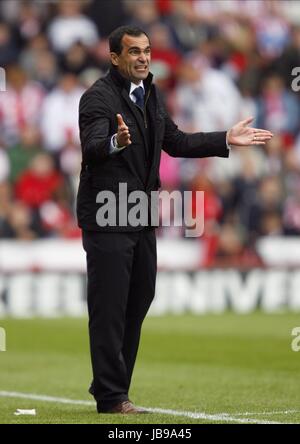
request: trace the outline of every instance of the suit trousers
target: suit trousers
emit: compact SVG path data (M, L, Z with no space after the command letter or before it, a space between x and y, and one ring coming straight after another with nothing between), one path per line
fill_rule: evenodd
M155 228L146 228L139 231L131 232L100 232L83 230L83 246L86 252L87 258L89 331L91 358L93 373L92 392L97 403L98 412L108 410L118 403L129 399L128 393L139 344L142 323L154 297L156 276L156 241Z

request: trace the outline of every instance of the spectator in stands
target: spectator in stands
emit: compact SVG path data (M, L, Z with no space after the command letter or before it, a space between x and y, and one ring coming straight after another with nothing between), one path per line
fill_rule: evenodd
M77 238L81 237L81 231L78 227L73 214L70 204L70 199L66 187L59 187L52 193L51 200L46 201L41 205L39 213L42 227L47 235L66 238Z
M270 130L270 131L288 133L294 135L299 129L300 116L299 107L299 102L296 96L289 90L284 87L284 82L280 76L276 74L269 75L263 83L261 96L259 98L257 104L257 124L262 125Z
M56 84L58 80L58 61L54 53L50 51L49 44L45 35L43 34L39 34L27 42L26 46L20 54L20 64L30 78L38 82L47 91L51 90Z
M260 234L263 236L280 236L284 235L284 229L282 221L282 216L280 212L276 211L266 211L262 216L260 224Z
M284 201L283 212L283 222L284 226L285 234L290 235L300 235L300 161L298 153L294 150L290 150L285 153L284 158L284 179L286 198Z
M290 27L288 22L284 16L280 2L264 2L266 5L265 13L261 15L254 20L254 24L259 52L263 57L269 61L271 61L281 55L286 45L288 44L290 35Z
M40 136L38 128L30 126L26 126L21 130L20 135L20 141L15 145L10 148L7 152L10 164L10 181L14 184L16 181L25 170L27 170L32 160L41 149Z
M151 51L152 55L151 68L156 80L156 84L166 92L175 86L175 77L178 66L181 60L181 54L173 47L170 29L164 24L160 23L152 25L149 29L149 35L151 42Z
M40 153L33 158L28 169L23 172L23 173L16 182L15 187L15 192L17 199L21 201L29 207L33 209L37 209L46 201L51 200L53 193L63 186L64 182L61 174L55 170L54 162L49 154L45 153Z
M192 200L191 204L193 217L201 217L203 211L205 223L213 224L214 226L218 225L220 219L222 215L222 204L220 199L216 192L215 188L213 184L205 174L202 170L194 179L192 183ZM204 208L197 204L197 191L201 191L204 192ZM201 214L196 214L198 208L201 212Z
M30 210L24 203L16 201L14 204L9 207L7 218L4 222L2 227L3 233L3 237L8 238L22 240L32 240L40 236L41 236L41 232L35 230L35 226L34 219Z
M1 182L0 180L0 239L4 237L5 239L7 232L7 222L9 210L12 204L12 192L11 187L8 181L6 181L2 180Z
M7 238L23 240L31 240L42 236L43 233L39 225L39 221L25 204L18 201L12 201L12 188L8 182L0 182L0 238Z
M61 58L60 63L61 70L64 72L71 72L75 75L79 75L86 69L92 67L96 67L96 63L86 47L80 42L75 42L63 55Z
M71 140L75 141L79 145L78 112L79 100L84 91L77 77L71 73L65 73L61 78L57 87L46 97L41 113L41 129L43 139L46 149L54 153L59 151Z
M16 62L18 58L18 53L16 43L13 37L11 28L5 23L0 21L0 66L3 67Z
M48 29L48 33L51 44L54 50L59 53L65 53L75 42L80 42L89 47L96 44L99 37L96 24L81 12L85 3L81 0L74 0L70 1L66 0L62 0L57 4L58 14L51 22Z
M1 93L0 110L0 119L1 137L8 146L19 141L21 131L28 125L38 125L40 120L40 112L44 98L44 90L37 84L29 80L25 72L21 68L16 65L12 65L7 70L7 89L5 93Z
M263 223L265 216L271 213L280 215L282 221L282 215L284 191L282 182L277 176L270 176L268 177L264 177L259 185L258 194L255 201L251 202L249 210L249 219L245 226L249 233L249 241L252 242L256 240L259 235L263 235L264 224Z
M221 227L215 242L215 248L213 254L211 258L211 263L206 265L211 265L219 267L238 267L242 266L241 258L243 253L244 247L243 239L241 230L239 230L231 224L226 224Z
M184 61L178 70L178 79L179 83L175 90L175 102L177 107L176 120L183 129L190 132L199 131L208 131L219 130L225 127L230 127L239 117L240 95L237 89L227 76L221 72L208 66L208 61L199 57L195 59L192 53Z
M213 23L205 20L202 16L198 14L195 8L196 2L193 0L188 2L174 1L171 3L170 14L165 20L171 28L174 41L177 49L183 53L194 49L199 46L200 43L205 41L207 38L215 33L216 28L214 24L217 20L217 16L213 16ZM204 2L210 6L214 3L212 2ZM201 1L201 5L205 3Z
M41 33L43 26L43 18L42 16L45 9L45 5L38 5L43 2L37 2L19 1L19 10L17 16L17 24L20 37L24 44Z
M139 2L132 0L126 3L127 10L130 14L131 18L130 23L145 30L145 32L148 32L151 26L160 22L160 17L155 3L151 0L139 0Z
M250 229L250 221L254 206L256 209L257 199L257 192L260 179L264 177L263 165L260 164L261 159L255 157L255 156L247 155L242 159L240 172L238 174L233 180L234 198L235 207L239 223L248 230Z
M95 22L96 26L101 37L107 38L112 31L117 27L122 25L130 20L130 16L127 15L126 10L126 3L122 0L115 0L111 1L101 1L101 9L99 6L99 2L95 1L91 1L87 6L86 11L91 20Z
M267 168L268 174L273 175L280 174L282 170L283 156L283 150L284 146L283 139L282 135L278 133L278 134L275 135L274 139L266 148L266 158L265 160Z

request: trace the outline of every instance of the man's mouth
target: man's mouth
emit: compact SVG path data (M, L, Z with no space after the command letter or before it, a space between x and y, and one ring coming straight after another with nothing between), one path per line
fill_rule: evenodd
M138 71L142 71L140 72L146 71L148 67L147 66L147 65L143 66L137 66L135 69Z

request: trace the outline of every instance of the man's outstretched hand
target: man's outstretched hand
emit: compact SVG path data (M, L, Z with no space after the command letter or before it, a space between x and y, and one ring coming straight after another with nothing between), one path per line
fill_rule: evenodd
M253 117L248 118L239 122L235 125L229 130L227 132L227 143L230 145L242 146L257 145L264 145L272 138L273 134L269 131L261 129L253 128L247 126L253 121Z
M128 126L125 123L123 119L121 114L117 114L118 130L116 137L117 141L118 147L123 147L127 146L131 144L130 134Z

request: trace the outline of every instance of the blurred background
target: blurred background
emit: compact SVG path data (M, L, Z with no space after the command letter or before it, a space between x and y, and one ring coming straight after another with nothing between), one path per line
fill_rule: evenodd
M300 15L300 3L292 0L183 0L91 0L29 1L1 0L0 5L0 66L5 69L6 91L0 91L0 316L53 315L61 314L80 315L85 311L85 258L81 246L81 234L75 219L75 201L79 177L81 158L78 129L78 103L85 90L109 69L108 35L116 27L125 24L139 25L149 34L152 45L152 69L156 83L162 90L171 115L180 128L188 132L226 130L238 121L252 115L256 119L253 125L271 130L275 135L266 147L232 150L229 159L175 159L163 153L160 171L163 189L205 191L205 234L198 239L185 239L183 227L159 227L157 297L152 308L153 313L194 311L198 313L221 312L229 307L241 312L253 311L258 305L269 311L287 308L299 310L300 256L300 77ZM195 192L190 203L195 213L197 205Z

